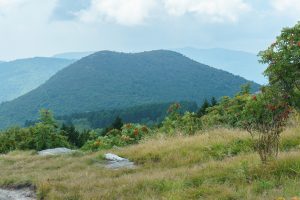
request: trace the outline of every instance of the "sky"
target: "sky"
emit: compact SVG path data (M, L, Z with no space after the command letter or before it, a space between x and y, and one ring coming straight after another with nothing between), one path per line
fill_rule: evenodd
M256 53L264 49L273 42L283 27L292 26L300 20L300 0L0 0L0 60L10 60L21 58L39 56L49 56L59 53L66 52L110 50L130 52L160 49L172 49L185 47L208 48L223 48L239 50Z

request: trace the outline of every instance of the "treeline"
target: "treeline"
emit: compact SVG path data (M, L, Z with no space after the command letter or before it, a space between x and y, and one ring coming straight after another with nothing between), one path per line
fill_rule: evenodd
M77 128L82 129L90 129L105 128L111 125L117 117L120 117L124 123L139 123L144 124L148 126L152 126L158 124L163 121L167 114L168 109L172 103L155 103L149 104L136 106L124 109L106 110L97 111L91 112L79 113L75 113L70 115L58 116L55 118L62 124L73 125ZM180 113L189 112L197 112L198 107L196 102L189 102L185 101L180 103L181 106ZM25 124L26 127L30 126L36 123L36 121L26 121Z

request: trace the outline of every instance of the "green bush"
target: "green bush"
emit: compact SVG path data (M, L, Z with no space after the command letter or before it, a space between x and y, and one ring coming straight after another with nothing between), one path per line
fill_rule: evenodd
M51 112L47 110L40 110L40 122L32 126L27 128L23 128L17 127L10 128L0 133L0 153L6 153L10 151L19 150L38 150L38 151L51 148L62 147L70 147L68 140L67 142L67 137L63 136L62 131L59 129Z
M202 125L200 119L195 113L187 112L183 115L181 115L179 111L180 109L180 104L176 103L172 105L171 105L168 111L168 115L164 120L161 127L160 127L159 131L169 134L173 134L177 132L180 132L186 134L194 134L194 133L202 128Z
M226 127L231 127L235 128L238 127L242 127L241 114L246 104L251 97L250 90L250 85L246 85L244 86L243 86L240 92L236 94L234 98L226 97L226 96L222 98L220 102L216 105L207 109L207 114L201 117L201 121L204 128L219 127L219 126Z
M269 88L263 88L262 93L255 95L249 100L248 100L242 113L242 117L241 118L245 129L250 132L253 138L256 142L256 148L263 162L268 160L277 156L279 148L280 140L280 135L286 125L291 109L285 99L281 96L279 92L273 88L267 87Z
M6 153L10 151L19 150L42 150L50 148L63 147L68 147L70 146L66 138L52 126L39 123L34 126L28 128L24 128L16 127L8 129L0 134L0 153Z
M141 124L126 124L120 129L122 130L113 129L108 132L105 136L101 136L94 140L91 140L86 143L82 148L82 150L88 150L95 151L103 149L108 149L113 147L116 146L120 147L128 145L137 143L144 137L150 133L150 129L148 127L140 125Z

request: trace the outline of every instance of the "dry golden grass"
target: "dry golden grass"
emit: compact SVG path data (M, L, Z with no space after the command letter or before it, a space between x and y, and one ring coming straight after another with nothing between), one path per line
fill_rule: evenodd
M103 167L102 155L106 152L88 153L76 153L72 155L44 157L40 157L33 152L13 152L7 155L0 156L0 186L25 185L31 184L36 186L39 199L64 199L68 200L85 199L116 199L120 200L149 199L250 199L275 199L282 196L288 199L295 196L300 196L300 151L298 147L300 143L300 127L290 128L284 132L282 147L285 152L280 153L278 160L262 166L256 153L248 150L249 143L250 137L248 133L237 130L218 129L200 133L194 136L186 136L166 137L160 134L154 138L145 140L140 144L121 149L108 151L130 159L138 163L138 169L109 170Z

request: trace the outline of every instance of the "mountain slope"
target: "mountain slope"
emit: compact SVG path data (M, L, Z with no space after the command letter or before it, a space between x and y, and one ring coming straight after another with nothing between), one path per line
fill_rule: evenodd
M74 61L64 59L48 58L30 58L26 59L17 60L9 62L0 63L0 102L7 101L11 100L20 96L36 88L47 80L58 71L65 67Z
M231 50L218 48L210 49L200 49L187 47L189 48L184 48L174 50L181 53L186 56L191 58L198 62L204 63L210 66L227 71L236 75L238 75L261 84L267 83L267 79L262 74L266 67L258 62L259 58L254 54L249 53L240 51Z
M196 62L178 53L170 51L160 50L133 54L129 54L104 51L93 54L78 61L57 73L44 84L35 90L19 98L7 103L0 104L0 127L4 127L16 123L22 124L26 119L30 120L36 118L39 109L44 108L52 109L56 115L64 115L77 112L84 112L105 109L111 109L124 108L144 104L159 102L186 101L195 101L200 104L205 98L209 98L213 96L218 97L226 95L232 95L238 91L241 85L247 83L247 80L224 71L218 70ZM256 91L259 85L254 84L254 88Z

